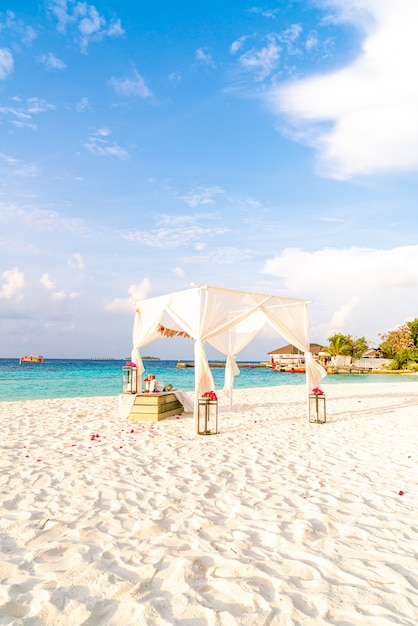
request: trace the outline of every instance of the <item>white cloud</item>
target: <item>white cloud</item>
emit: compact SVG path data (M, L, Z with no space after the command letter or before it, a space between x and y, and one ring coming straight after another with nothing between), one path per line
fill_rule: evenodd
M217 186L211 187L199 187L185 195L179 197L180 199L185 201L191 208L195 208L200 205L214 204L214 200L217 195L221 195L225 193L223 189Z
M270 34L267 38L267 44L259 49L253 47L244 53L239 57L239 61L242 67L247 71L254 72L255 76L258 81L261 81L270 76L277 67L280 57L281 47L279 46L275 35Z
M125 96L138 96L142 98L148 98L152 96L152 92L147 85L144 79L135 69L133 78L118 78L112 77L109 82L112 88L119 94Z
M78 112L81 112L89 108L89 101L87 97L83 97L76 105L76 107L75 107Z
M37 175L38 171L34 165L25 163L24 162L4 153L0 153L0 160L9 168L12 175L23 176L27 176L32 177ZM1 211L1 205L0 203L0 213Z
M178 71L173 71L168 77L168 79L171 84L175 86L179 85L182 81L182 74Z
M182 278L185 276L185 272L182 268L178 267L176 267L172 269L172 272L177 276L181 278Z
M129 286L128 291L129 297L125 298L117 298L109 302L104 305L104 310L111 313L119 314L121 313L134 315L134 301L149 298L151 291L151 286L148 278L144 278L142 282L138 285L133 284Z
M345 220L340 218L332 217L319 217L320 221L331 223L345 223Z
M110 144L107 139L111 131L102 128L92 132L89 137L84 146L88 151L95 155L102 156L112 156L122 160L129 158L129 154L126 150L115 143Z
M344 68L325 75L320 75L274 87L268 98L272 109L280 115L286 114L291 123L290 134L295 139L311 146L317 150L320 171L327 176L339 179L347 179L356 175L389 171L418 169L418 82L413 79L418 51L416 28L418 21L418 3L414 0L400 0L396 3L389 0L323 0L322 4L335 10L334 19L350 21L366 33L358 58Z
M51 279L48 273L44 273L41 277L40 280L40 284L46 288L47 290L51 290L55 289L56 285Z
M183 227L195 224L198 216L185 214L186 215L180 215L176 214L174 217L172 214L168 214L162 213L158 218L158 224L161 228L161 226L171 227L175 225L177 227Z
M248 36L243 36L231 43L230 50L231 54L235 54L240 50L243 48L245 42L248 38Z
M105 127L100 127L102 128L99 128L95 131L94 132L95 135L101 137L106 137L110 135L112 131L109 129Z
M319 43L319 40L318 35L316 31L311 31L308 35L306 39L305 46L308 51L310 51L318 47Z
M13 72L14 66L14 62L13 57L11 53L8 49L4 48L0 48L0 80L4 80Z
M65 63L60 59L53 54L54 53L49 52L48 54L43 55L39 57L39 61L45 65L49 69L53 69L62 70L67 67Z
M150 282L148 278L144 278L138 286L134 284L129 286L128 292L132 300L141 300L145 299L149 297L151 293L151 286Z
M83 259L81 254L77 252L73 254L71 258L68 262L68 266L72 269L75 270L80 271L84 270L85 267Z
M80 18L78 24L78 29L83 36L88 37L101 31L106 22L104 18L100 16L96 8L92 5L87 5L87 3L77 3L74 10L74 15Z
M85 231L85 223L80 218L68 218L61 216L58 212L45 210L36 208L30 209L23 208L19 206L0 203L0 219L13 224L22 224L38 229L36 230L54 232L52 231L62 230L79 233Z
M198 48L195 53L195 57L196 63L210 67L213 69L216 69L216 66L211 55L204 50L203 48Z
M215 249L211 249L205 254L201 254L184 258L184 263L195 264L202 264L212 266L217 265L236 264L237 262L252 258L253 255L251 251L241 248L231 246L229 247L220 247ZM207 246L203 246L201 250L205 249Z
M90 152L95 155L100 156L112 156L121 160L126 160L129 156L128 152L123 148L116 144L110 145L100 145L94 142L85 142L85 148Z
M0 107L0 113L6 115L10 115L14 116L20 120L30 120L31 116L29 115L25 109L17 107L10 107L2 106L4 107Z
M17 119L12 119L13 124L19 127L29 127L35 129L36 125L32 122L33 116L44 112L55 110L55 106L40 98L33 97L27 99L26 104L22 104L19 106L4 106L0 107L0 114L11 116L11 117ZM20 104L21 100L15 97L14 101Z
M55 110L55 105L49 103L43 99L35 97L27 98L27 110L29 114L37 114L53 110Z
M134 230L121 233L121 237L129 241L138 242L148 247L153 248L167 249L182 248L186 246L193 245L200 241L206 241L225 234L229 229L225 227L216 227L212 228L204 227L192 224L187 225L183 224L177 224L176 220L174 217L172 224L173 225L153 230Z
M101 41L106 37L119 37L124 34L124 30L119 19L112 20L108 23L104 17L100 15L95 6L84 2L79 2L75 3L68 0L50 0L49 5L50 9L58 21L57 28L59 32L65 33L67 29L74 29L75 37L79 44L82 52L87 52L88 45L92 42L97 42Z
M3 298L7 300L13 299L20 300L23 298L23 290L25 286L25 278L24 273L16 267L12 269L4 271L2 274L3 282L1 286L0 293L0 298Z
M263 273L276 277L284 284L287 295L294 297L300 297L313 300L311 307L311 316L314 321L313 327L322 340L335 332L342 332L356 335L377 335L418 315L418 245L394 248L389 250L368 248L325 249L309 252L294 248L285 249L280 255L267 261L264 266Z
M390 4L391 0L317 0L317 4L330 12L322 19L325 24L330 23L334 24L343 23L351 23L355 25L360 29L368 30L375 20L374 13L375 8Z
M250 8L246 11L249 13L259 14L263 16L264 17L271 18L275 18L279 12L279 9L265 9L261 7L260 7L255 6Z
M278 37L281 42L286 45L288 51L292 53L298 52L294 45L299 39L302 32L302 28L300 24L293 24L288 28L281 32Z
M0 20L0 31L4 29L11 31L14 35L18 35L21 39L21 40L25 45L30 46L37 36L35 30L30 26L26 26L23 20L17 19L15 14L12 10L7 10L4 15L4 19L2 23ZM3 17L0 13L0 18Z
M61 291L55 292L51 296L53 300L60 302L64 301L66 299L66 295L64 291L63 290L59 290Z

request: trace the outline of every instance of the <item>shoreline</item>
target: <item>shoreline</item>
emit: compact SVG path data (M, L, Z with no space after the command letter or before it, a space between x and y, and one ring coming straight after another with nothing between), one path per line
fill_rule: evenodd
M121 420L118 415L118 395L2 402L1 481L0 622L52 626L80 626L90 623L118 626L143 623L152 626L193 623L226 626L237 624L314 624L318 626L346 623L380 626L398 623L415 626L418 600L418 571L416 562L418 481L418 381L380 385L372 383L322 384L327 398L327 424L308 423L304 385L234 389L234 407L229 411L226 397L220 396L219 434L207 437L194 435L192 414L175 415L155 424Z
M360 368L356 371L357 368L351 368L347 366L337 366L333 367L327 367L327 376L339 375L340 374L357 376L361 374L393 375L403 375L418 376L418 371L400 370L376 369L364 369Z
M83 395L51 395L50 397L36 398L8 398L4 399L0 398L0 406L5 403L25 402L48 400L55 400L76 399L85 400L91 398L118 398L122 390L117 392L113 391L99 395L90 392ZM253 385L248 387L234 386L234 393L239 390L253 390L272 389L292 387L305 388L305 375L301 374L281 373L277 375L290 376L289 381L294 381L284 383L268 385ZM328 374L321 383L322 386L331 383L331 386L345 384L350 385L357 384L357 381L372 372L356 374L338 373ZM376 375L383 374L389 376L393 374L395 378L418 379L418 372L406 372L402 370L393 371L389 372L383 370L373 372ZM371 384L389 384L397 381L377 380L363 380L360 384L364 385ZM188 393L193 393L192 387L188 389L183 385L179 385L177 388ZM222 394L222 390L217 385L216 394ZM345 376L343 381L338 380L340 376ZM299 377L299 381L295 382L295 376Z

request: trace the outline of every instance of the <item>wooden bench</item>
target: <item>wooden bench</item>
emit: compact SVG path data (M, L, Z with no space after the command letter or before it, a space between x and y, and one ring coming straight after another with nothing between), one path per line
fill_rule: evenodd
M184 412L183 406L179 401L173 392L160 392L156 393L140 393L136 395L131 411L127 419L137 421L159 421L165 418Z

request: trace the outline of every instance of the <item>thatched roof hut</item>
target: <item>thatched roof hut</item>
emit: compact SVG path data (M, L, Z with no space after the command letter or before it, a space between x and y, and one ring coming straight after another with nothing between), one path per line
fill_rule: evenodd
M267 353L272 356L277 355L294 355L303 354L299 349L289 343L288 345L282 347ZM310 343L310 352L314 355L318 355L318 353L322 351L323 347L322 345L315 343Z

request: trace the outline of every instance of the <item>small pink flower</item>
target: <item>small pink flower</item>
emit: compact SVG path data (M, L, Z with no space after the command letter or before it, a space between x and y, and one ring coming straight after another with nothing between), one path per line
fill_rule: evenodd
M209 391L202 394L202 398L208 399L212 401L217 401L218 398L217 397L216 393L213 391Z
M399 493L400 496L404 495L404 491L400 490Z

